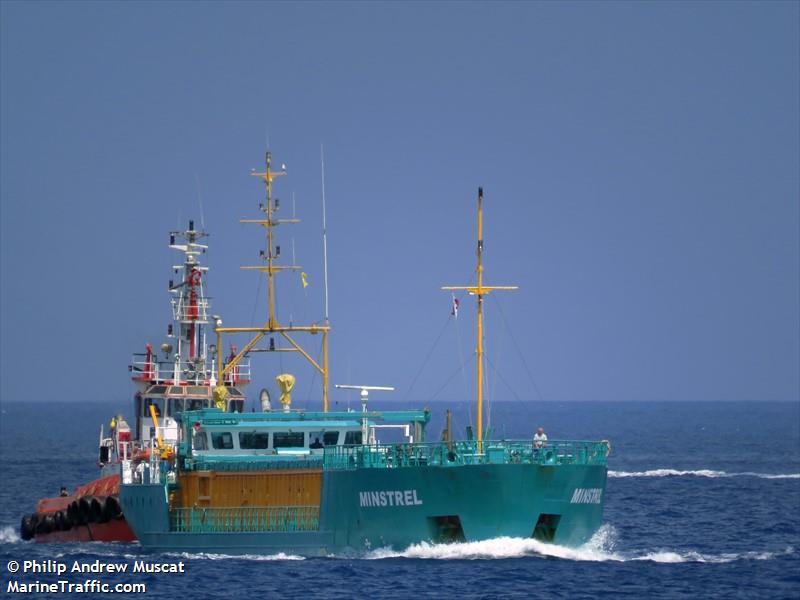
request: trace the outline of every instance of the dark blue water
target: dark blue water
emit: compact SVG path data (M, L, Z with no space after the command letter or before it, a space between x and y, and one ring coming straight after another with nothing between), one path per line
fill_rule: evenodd
M7 572L7 561L56 559L61 562L133 562L139 558L186 564L186 574L22 576L19 581L100 581L147 583L147 598L237 596L311 598L410 598L414 597L509 598L538 597L575 598L800 598L800 404L794 403L496 403L492 414L498 436L529 437L537 425L545 426L551 438L611 439L613 446L606 497L605 525L590 543L578 550L544 545L532 540L500 539L471 544L431 546L423 544L400 551L377 550L365 555L307 559L292 556L242 557L151 555L134 544L39 545L20 541L16 530L22 513L31 511L38 497L56 494L61 484L71 487L96 476L94 461L100 422L108 422L114 407L91 405L2 403L0 409L0 567L3 595L12 576ZM429 428L430 437L439 436L444 406L433 405L437 415ZM468 408L464 405L456 410L456 422L466 423Z

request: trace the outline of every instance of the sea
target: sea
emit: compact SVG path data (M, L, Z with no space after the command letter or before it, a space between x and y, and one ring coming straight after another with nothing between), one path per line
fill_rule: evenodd
M315 598L500 598L800 598L800 403L796 402L495 402L490 411L494 438L530 438L536 427L543 426L551 439L609 439L611 444L603 526L588 543L573 549L524 538L499 538L480 542L437 545L423 542L406 548L374 548L358 553L309 558L291 554L241 556L149 553L137 544L37 544L19 539L20 516L33 510L39 497L57 494L61 484L70 488L96 477L96 454L100 423L108 423L117 406L86 403L0 403L0 578L3 595L35 597L109 597L87 585L69 592L14 593L12 583L144 583L147 589L134 595L144 598L185 598L241 597L304 600ZM48 560L67 565L129 564L126 574L39 574L22 572L23 565L44 564ZM429 438L439 439L446 408L453 408L455 424L465 425L472 405L431 403L434 418L428 428ZM184 573L130 573L136 562L183 564ZM22 570L12 574L15 561Z

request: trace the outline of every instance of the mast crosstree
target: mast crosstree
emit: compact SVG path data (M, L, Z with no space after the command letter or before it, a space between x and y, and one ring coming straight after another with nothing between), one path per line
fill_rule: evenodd
M482 425L483 412L482 408L483 400L483 296L493 291L509 291L518 289L518 286L484 286L483 281L483 274L484 270L482 257L483 251L483 188L479 186L478 195L477 218L477 266L476 270L477 276L477 286L443 286L441 290L452 291L459 290L466 291L471 295L477 296L477 333L476 354L477 376L477 411L476 431L478 448L481 449L483 436Z
M221 320L216 320L217 347L222 348L221 338L223 334L251 333L255 334L240 351L223 366L220 360L219 367L218 381L223 381L224 375L231 371L249 352L262 351L255 346L268 334L279 334L290 344L290 348L275 348L271 341L269 351L281 351L298 352L321 374L323 393L323 411L328 412L329 405L328 334L330 330L329 324L321 325L314 324L306 326L291 324L287 326L280 323L276 315L275 302L276 292L274 275L284 271L300 271L302 267L295 265L278 265L275 261L280 257L280 247L274 244L274 227L284 224L295 224L301 222L297 219L279 219L274 215L279 209L279 200L273 197L273 180L288 174L284 165L277 172L271 169L272 154L267 151L265 159L265 172L251 172L251 176L262 178L265 185L265 202L260 204L259 208L264 216L258 219L240 219L241 223L262 225L265 229L267 249L260 254L265 264L251 266L241 266L246 270L257 270L267 274L267 291L268 299L267 320L261 327L221 327ZM294 332L301 332L313 334L322 333L322 362L321 366L290 334ZM222 395L224 388L217 388Z

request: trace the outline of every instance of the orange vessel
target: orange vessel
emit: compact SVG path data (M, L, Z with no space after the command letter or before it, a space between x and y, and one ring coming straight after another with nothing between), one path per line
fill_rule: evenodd
M20 532L22 539L40 542L129 542L136 539L123 514L118 497L122 467L135 478L142 478L148 470L162 463L168 465L179 436L182 412L216 406L231 412L242 412L244 405L244 390L249 382L249 359L237 355L236 347L231 347L228 357L223 357L206 332L206 326L220 317L209 317L210 304L205 292L205 277L209 268L200 264L199 258L208 247L198 242L208 234L194 229L194 222L190 220L188 230L170 232L169 247L183 254L183 265L173 266L173 274L181 279L168 282L173 321L167 328L167 339L160 345L161 359L150 343L143 354L135 354L129 367L135 387L133 429L120 414L113 417L107 435L101 425L98 454L99 478L77 487L71 494L63 487L59 496L39 499L35 512L22 517ZM221 382L216 379L218 360L236 362Z

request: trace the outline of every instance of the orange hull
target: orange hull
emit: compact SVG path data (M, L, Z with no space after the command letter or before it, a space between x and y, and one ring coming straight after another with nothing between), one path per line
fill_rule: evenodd
M135 541L136 537L124 518L104 523L94 523L81 526L73 526L69 531L55 531L45 534L36 534L33 539L39 543L98 542L130 542Z
M57 529L46 533L40 532L33 535L34 542L45 543L87 542L95 541L106 542L128 542L135 541L136 537L122 515L103 522L92 522L80 524L73 523L69 529L63 530ZM61 496L41 499L37 502L36 513L40 518L49 515L54 515L60 511L64 513L72 503L83 498L105 498L119 494L120 475L116 474L100 478L75 489L74 493L68 496Z

